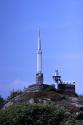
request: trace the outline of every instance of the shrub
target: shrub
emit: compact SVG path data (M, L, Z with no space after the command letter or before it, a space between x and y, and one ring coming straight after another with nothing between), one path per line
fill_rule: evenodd
M64 110L61 108L59 108L51 104L50 105L46 105L36 104L32 105L20 104L21 105L16 105L0 111L0 125L59 125L62 120L63 120L64 116Z
M15 90L11 91L11 92L7 99L8 101L21 94L22 94L22 91L21 90L13 91Z
M1 109L5 101L1 95L0 97L0 107Z

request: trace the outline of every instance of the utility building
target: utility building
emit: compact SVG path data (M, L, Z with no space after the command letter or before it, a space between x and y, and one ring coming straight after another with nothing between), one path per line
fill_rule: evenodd
M53 77L54 80L57 85L57 91L64 94L75 94L75 82L70 83L66 82L64 82L61 80L61 76L59 74L58 70L56 70L55 75Z

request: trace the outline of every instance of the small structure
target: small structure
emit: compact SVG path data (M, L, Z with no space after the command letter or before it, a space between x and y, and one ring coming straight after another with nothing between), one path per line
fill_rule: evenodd
M57 84L57 91L61 93L62 93L66 94L64 93L69 94L75 94L75 82L70 83L66 82L63 82L61 79L61 75L60 77L59 73L57 69L54 76L53 75L53 79Z
M59 74L58 70L56 70L54 76L53 75L53 79L57 84L57 88L58 90L58 85L61 84L62 84L61 76Z
M70 93L74 94L75 92L75 84L68 84L64 83L66 84L58 84L58 90L66 93Z

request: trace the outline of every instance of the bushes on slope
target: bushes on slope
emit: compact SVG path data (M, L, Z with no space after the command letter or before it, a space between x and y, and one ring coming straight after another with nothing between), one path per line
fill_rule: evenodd
M64 116L64 110L62 108L58 108L55 106L51 104L49 105L45 105L37 104L33 105L19 104L21 105L16 105L0 111L0 125L59 125L62 120L63 120Z

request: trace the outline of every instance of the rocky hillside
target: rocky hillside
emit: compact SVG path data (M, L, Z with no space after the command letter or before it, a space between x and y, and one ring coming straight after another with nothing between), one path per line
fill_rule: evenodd
M33 92L29 93L25 92L11 99L4 105L3 109L4 109L12 105L17 104L23 103L28 104L36 104L40 103L45 104L49 103L48 104L52 103L61 107L65 107L65 109L71 113L75 113L79 112L83 110L83 97L79 96L81 97L77 97L73 96L72 97L65 95L63 95L53 91L49 91L51 92Z
M30 93L24 92L16 96L9 99L6 103L1 110L2 111L9 110L9 108L13 107L13 108L17 105L28 105L26 106L33 105L43 105L41 106L49 105L49 106L51 105L53 107L58 107L58 109L64 110L63 115L63 117L62 124L60 122L60 125L81 125L83 124L82 121L83 123L82 119L83 121L83 97L81 96L71 96L71 97L66 95L60 94L54 91L49 91L51 92L32 92ZM50 124L48 125L52 125L54 124ZM40 123L39 125L41 125ZM55 123L54 125L56 125ZM56 110L55 111L56 113ZM36 113L35 114L36 116ZM40 121L40 118L39 119Z

